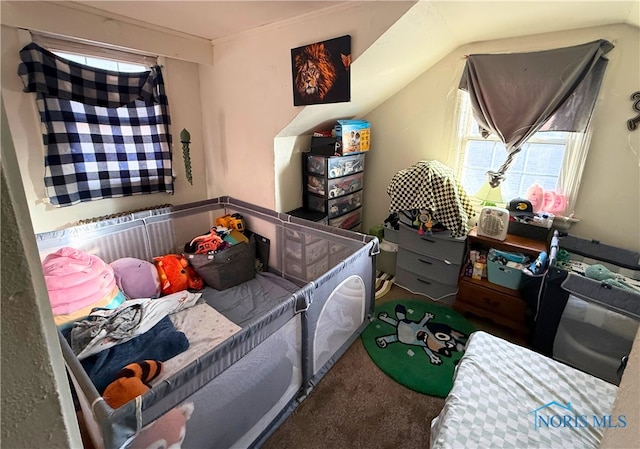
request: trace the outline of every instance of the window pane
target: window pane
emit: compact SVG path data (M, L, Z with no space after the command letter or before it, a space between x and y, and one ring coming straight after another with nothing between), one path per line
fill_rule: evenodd
M553 176L557 178L560 174L564 155L565 145L546 144L531 144L528 152L524 171L531 174L540 174Z
M470 140L467 145L464 163L465 167L480 168L487 170L493 160L493 157L495 142L489 141L482 141Z
M486 170L478 169L474 169L467 168L463 172L461 181L464 187L466 192L470 195L475 195L487 180Z

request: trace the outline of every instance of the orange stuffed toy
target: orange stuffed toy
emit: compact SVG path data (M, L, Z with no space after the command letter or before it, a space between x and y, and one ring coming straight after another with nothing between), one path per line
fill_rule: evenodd
M133 449L181 448L186 434L186 425L194 410L194 405L189 401L170 410L159 418L143 428L127 447ZM148 383L159 375L163 366L161 362L152 360L139 361L128 365L116 375L116 379L106 388L103 397L106 403L114 409L118 408L138 396L143 394L150 389Z
M161 290L163 295L174 293L188 289L200 290L204 287L204 283L202 279L189 264L188 260L184 256L175 254L170 254L154 258L153 260L156 265L161 285Z
M160 374L163 365L162 362L154 360L146 360L139 362L135 362L128 365L116 374L114 381L108 385L103 394L103 398L108 405L115 409L120 407L136 397L144 394L150 388L149 382L154 379Z

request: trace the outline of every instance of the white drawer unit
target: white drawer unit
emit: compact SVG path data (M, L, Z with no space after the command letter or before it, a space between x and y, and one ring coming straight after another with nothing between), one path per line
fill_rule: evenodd
M420 235L416 230L401 223L399 234L399 245L396 272L396 284L416 294L422 294L434 300L440 300L450 296L452 302L457 291L458 278L465 249L465 239L452 238L448 232L435 233L431 235L424 234Z

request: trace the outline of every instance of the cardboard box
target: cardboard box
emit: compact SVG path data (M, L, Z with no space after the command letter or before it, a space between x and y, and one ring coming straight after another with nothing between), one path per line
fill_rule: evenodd
M365 152L370 150L370 135L371 131L369 122L364 120L338 120L338 123L334 127L334 135L339 142L341 142L341 155Z

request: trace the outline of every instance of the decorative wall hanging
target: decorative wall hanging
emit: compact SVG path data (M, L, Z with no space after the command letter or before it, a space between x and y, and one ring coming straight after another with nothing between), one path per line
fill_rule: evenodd
M640 121L640 90L632 94L630 98L633 103L632 108L638 115L634 118L628 120L627 123L628 130L631 131L636 130Z
M293 94L294 106L328 103L350 102L350 74L349 70L351 62L351 36L347 35L336 38L292 49L291 54L293 82Z
M187 130L183 128L183 129L180 133L180 140L182 144L183 156L185 167L186 178L189 183L193 186L192 177L191 165L190 154L190 150L189 146L190 142L190 134Z

